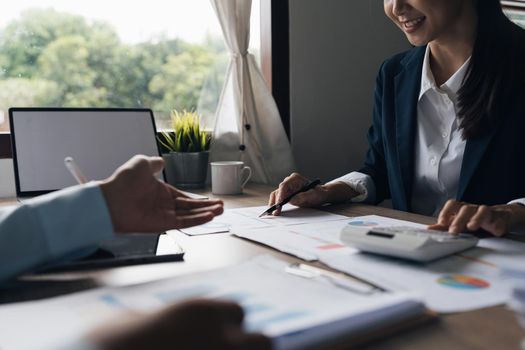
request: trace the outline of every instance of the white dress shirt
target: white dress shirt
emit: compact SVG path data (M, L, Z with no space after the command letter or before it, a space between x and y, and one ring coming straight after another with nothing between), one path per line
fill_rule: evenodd
M457 116L457 105L458 91L461 86L470 62L470 58L441 86L437 86L430 67L430 47L427 46L422 69L421 85L417 107L417 130L415 142L415 164L411 203L411 207L413 212L425 215L437 216L447 200L456 198L459 182L462 161L466 143L462 138ZM350 201L359 202L371 203L375 202L375 186L371 176L358 172L352 172L329 182L344 182L361 194ZM511 202L525 204L525 199L519 199Z
M417 129L415 143L415 174L412 192L411 207L414 212L429 215L437 216L440 210L448 199L455 198L458 190L461 167L466 141L462 139L462 135L457 118L457 105L458 91L461 86L470 62L470 58L441 86L437 86L430 67L430 50L428 45L427 47L422 69L421 86L417 107Z

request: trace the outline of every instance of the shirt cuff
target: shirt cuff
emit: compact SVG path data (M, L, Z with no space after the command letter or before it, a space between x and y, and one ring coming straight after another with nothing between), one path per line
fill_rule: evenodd
M516 199L509 202L506 204L517 204L525 206L525 198L518 198L520 199ZM511 231L511 233L522 235L525 235L525 229L521 229L517 230Z
M525 206L525 198L519 198L521 199L516 199L509 202L506 204L519 204Z
M352 202L375 203L376 192L375 185L372 178L368 175L363 173L357 172L352 172L328 182L328 184L338 182L342 182L346 184L360 194L350 200Z
M28 206L34 209L37 219L40 223L47 242L50 257L58 258L84 248L96 246L99 242L113 237L113 227L107 206L101 189L94 181L84 185L71 187L42 196L37 197L27 202Z

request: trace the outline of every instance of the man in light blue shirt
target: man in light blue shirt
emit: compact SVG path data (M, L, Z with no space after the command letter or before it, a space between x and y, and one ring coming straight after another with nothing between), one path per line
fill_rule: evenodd
M211 220L214 216L223 213L222 202L217 200L197 200L189 199L176 189L156 179L153 175L162 170L163 162L161 158L149 158L142 156L136 156L117 170L114 175L105 180L69 188L36 198L18 207L9 207L0 210L0 281L12 277L48 262L61 258L67 254L96 245L102 240L113 237L114 233L123 234L131 232L157 232L201 224Z
M17 207L0 208L0 282L31 270L40 265L63 258L69 254L91 247L115 234L124 234L134 232L157 232L202 224L223 213L223 203L219 200L196 200L188 198L175 188L158 180L154 175L163 170L163 159L158 157L135 156L123 165L108 179L73 187L42 196ZM112 330L103 329L91 337L89 342L78 347L93 349L124 349L171 348L175 346L183 348L245 348L266 349L270 347L268 339L258 334L246 334L242 329L242 309L237 305L231 303L201 300L188 302L170 307L157 314L139 319Z

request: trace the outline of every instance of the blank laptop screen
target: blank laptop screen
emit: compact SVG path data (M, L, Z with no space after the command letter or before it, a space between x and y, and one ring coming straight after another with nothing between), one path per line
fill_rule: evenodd
M139 154L158 156L159 150L156 141L156 130L151 110L91 109L34 109L12 108L10 112L11 130L13 141L13 154L18 195L30 195L64 188L77 183L64 165L64 158L69 156L73 158L88 180L98 180L108 177L119 166L134 155Z

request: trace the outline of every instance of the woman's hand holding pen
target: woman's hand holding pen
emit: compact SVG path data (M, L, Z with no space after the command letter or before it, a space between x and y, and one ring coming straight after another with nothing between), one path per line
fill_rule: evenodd
M326 203L335 203L347 201L360 194L348 185L342 182L332 182L327 184L315 186L314 188L304 192L299 193L292 197L289 203L300 207L316 207ZM300 189L310 181L307 178L295 172L283 180L280 184L277 190L273 191L270 195L269 200L269 206L282 202L284 199ZM280 215L282 208L277 208L272 215Z
M310 183L308 179L298 173L294 172L283 180L279 185L278 189L277 189L271 193L268 202L269 206L273 206L274 204L282 202L284 199L302 188L305 184ZM313 207L318 206L326 202L324 186L320 185L309 190L293 196L289 203L301 207ZM273 213L273 215L280 215L281 211L281 208L277 208Z
M163 170L164 163L162 158L158 157L134 156L133 158L117 169L111 177L99 183L106 201L115 231L120 233L131 232L158 232L171 229L182 228L202 224L211 220L214 216L219 215L223 212L223 203L219 200L197 200L188 198L175 188L158 180L154 175Z

